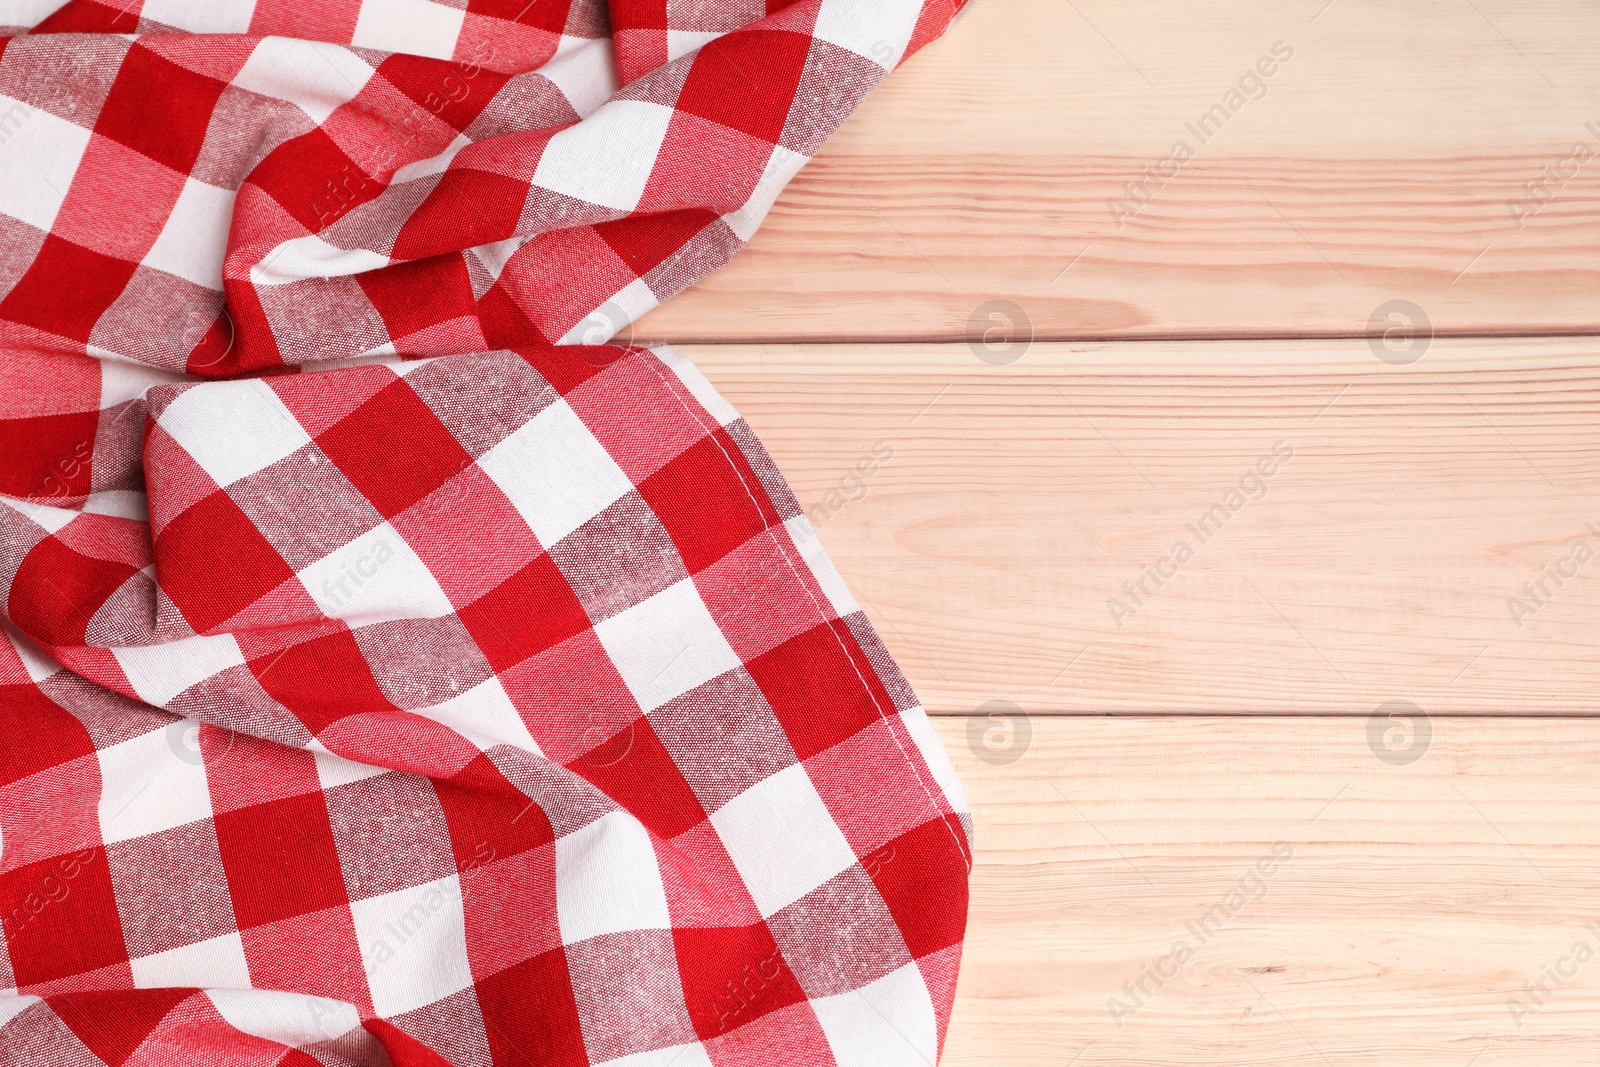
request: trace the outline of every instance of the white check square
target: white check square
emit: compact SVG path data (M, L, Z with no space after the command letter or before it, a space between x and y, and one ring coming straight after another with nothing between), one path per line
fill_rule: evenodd
M810 158L780 145L774 146L761 175L745 204L736 211L723 216L724 220L741 240L748 242L770 210L777 197Z
M208 0L204 3L195 3L191 0L144 0L140 10L140 17L195 33L231 33L242 34L248 32L257 0Z
M670 28L666 31L667 57L669 62L696 51L708 43L724 35L725 31L705 31L675 30Z
M424 0L362 0L351 43L355 46L443 59L452 58L466 12L465 5L453 7Z
M494 481L546 548L561 540L633 488L628 478L566 401L555 401L488 452L478 465Z
M923 0L880 0L867 4L854 0L823 0L813 33L816 39L830 42L874 61L886 71L893 70L904 53L917 22Z
M836 615L842 619L858 611L859 607L845 582L826 553L807 517L803 514L796 516L785 523L792 541L799 550L806 564L822 589Z
M49 112L5 96L0 96L0 212L48 232L51 228L91 136L89 130Z
M648 833L635 818L619 810L556 840L556 883L558 919L563 943L570 945L603 934L646 929L671 929L671 921L657 861Z
M497 676L492 676L485 681L452 699L433 706L413 709L411 713L431 719L452 729L484 751L495 745L510 745L530 753L539 754L540 750L517 709Z
M467 955L463 904L457 874L413 887L350 903L373 1005L379 1016L390 1017L432 1004L470 986L473 980Z
M221 291L223 262L236 192L219 188L189 177L185 179L183 188L157 239L143 259L144 265L158 269L216 291Z
M565 97L578 116L587 117L612 97L618 88L612 40L569 36L563 34L553 57L537 70L537 74L552 83Z
M102 839L107 844L129 840L212 817L212 811L204 763L192 746L185 745L184 730L193 725L181 719L165 727L100 750L97 755L101 773L101 791L98 810Z
M63 508L7 497L0 497L0 502L34 522L51 534L58 532L82 514L79 510Z
M334 44L267 35L260 40L245 65L234 78L232 84L260 95L289 102L299 107L315 122L320 124L338 107L356 96L374 73L373 69L349 49Z
M100 363L101 381L100 410L105 411L131 400L143 399L147 391L154 386L180 384L189 380L186 375L172 371L110 359L102 359ZM130 416L126 409L112 420ZM100 354L92 351L91 355Z
M934 1008L917 964L908 964L860 989L810 1001L830 1045L838 1067L927 1067L935 1062L937 1051L937 1023Z
M763 917L768 917L815 890L857 862L856 855L834 821L802 765L793 765L750 788L710 815L711 822Z
M355 626L405 618L436 618L451 614L455 608L428 568L393 527L384 522L302 570L297 577L324 614Z
M360 1015L355 1006L346 1002L313 995L271 990L216 989L207 991L206 995L217 1011L229 1025L243 1033L291 1047L336 1039L360 1025Z
M545 188L590 203L629 212L637 206L647 184L674 110L650 102L612 99L582 121L555 134L547 144L534 173L534 183Z
M966 812L970 810L963 787L952 765L942 742L932 726L928 716L922 708L916 707L901 713L900 719L948 804L957 812Z
M353 275L385 267L391 262L386 256L365 248L345 249L332 244L313 234L281 242L266 260L251 267L249 273L250 282L259 286L272 286L290 284L309 277L333 278Z
M161 413L158 422L222 488L283 459L309 443L311 439L274 391L259 378L240 381L203 384L186 389Z
M651 353L663 363L683 384L698 403L724 427L731 425L741 417L737 410L719 393L711 383L689 359L665 345L650 349Z
M624 327L658 305L659 301L644 279L635 279L603 304L580 320L561 337L559 344L599 345L608 342Z
M248 989L251 983L248 965L240 934L234 932L216 938L129 960L135 988L196 987L226 989Z
M740 666L741 662L704 604L691 577L684 579L630 608L595 625L595 633L643 711L648 712L711 679Z

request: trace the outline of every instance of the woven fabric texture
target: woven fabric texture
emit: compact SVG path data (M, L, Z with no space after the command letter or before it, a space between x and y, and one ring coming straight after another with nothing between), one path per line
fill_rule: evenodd
M923 1067L936 1061L953 995L965 919L971 823L959 785L922 710L749 427L693 366L669 349L602 344L627 323L723 263L747 240L784 184L887 72L947 28L955 0L80 0L0 4L0 202L0 1065L306 1067Z

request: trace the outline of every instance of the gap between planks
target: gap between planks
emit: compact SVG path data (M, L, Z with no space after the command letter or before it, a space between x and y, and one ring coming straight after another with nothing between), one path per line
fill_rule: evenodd
M683 348L748 420L786 474L849 586L934 714L969 715L997 700L1032 714L1366 714L1399 699L1433 714L1589 716L1600 709L1600 560L1572 562L1577 542L1599 551L1600 463L1600 344L1589 339L1432 339L1412 364L1385 363L1366 341L1032 344L1004 367L986 363L966 345L723 345ZM1557 566L1575 573L1535 601L1524 586ZM1248 477L1275 448L1293 450L1267 477ZM1164 558L1175 574L1158 584L1144 575ZM1193 558L1180 564L1170 558L1178 540L1190 542ZM1217 515L1238 488L1249 490L1241 507ZM1143 598L1126 591L1144 578Z
M992 300L1036 338L1366 336L1395 299L1415 305L1439 336L1594 333L1600 321L1600 6L1575 0L1529 5L1500 0L1421 0L1408 4L1154 0L1136 5L1107 0L975 0L948 32L888 78L785 190L746 249L730 263L640 321L638 335L684 341L959 340L986 329ZM1224 100L1278 43L1294 51L1243 98ZM1221 102L1225 123L1202 140L1190 127ZM1191 145L1193 158L1174 163L1178 141Z
M959 720L935 722L974 810L976 851L967 940L943 1067L1197 1067L1246 1063L1452 1067L1592 1063L1600 1059L1600 845L1591 829L1600 817L1600 780L1572 770L1600 762L1600 723L1530 718L1511 721L1435 716L1401 748L1385 748L1368 725L1316 716L1256 720L1137 717L1039 721L1012 763L984 761ZM1559 967L1562 977L1535 1000L1525 989ZM1248 873L1276 850L1280 862L1253 880ZM1180 941L1192 951L1180 964L1171 957ZM1128 996L1128 984L1142 981L1149 995ZM1579 940L1587 944L1587 963L1573 958Z

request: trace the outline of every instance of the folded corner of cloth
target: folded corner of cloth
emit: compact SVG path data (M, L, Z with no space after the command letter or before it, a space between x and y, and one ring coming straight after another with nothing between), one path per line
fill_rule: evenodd
M887 72L947 28L957 0L131 0L18 0L0 44L0 731L0 1064L281 1067L927 1067L939 1058L965 929L972 823L960 785L928 719L751 429L690 362L668 348L605 344L634 319L727 261L754 230L785 183Z

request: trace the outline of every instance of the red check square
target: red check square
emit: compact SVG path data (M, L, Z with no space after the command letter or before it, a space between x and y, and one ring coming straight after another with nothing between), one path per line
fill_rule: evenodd
M663 522L692 574L701 570L780 520L760 489L760 481L726 433L720 429L687 450L637 486L640 493Z
M234 910L240 929L262 925L348 903L335 842L323 797L319 794L286 798L214 815L218 843L231 892Z
M0 303L0 318L23 324L79 342L87 342L99 317L113 304L136 270L137 264L83 248L52 234L46 237L42 247L22 277Z
M0 912L17 988L25 991L34 986L128 961L123 943L112 881L104 849L98 846L18 867L0 874Z
M10 618L39 640L67 646L83 643L90 620L104 603L138 570L126 563L99 559L73 550L57 537L46 537L26 555L12 582L10 592Z
M212 111L226 84L178 65L135 42L124 59L106 101L96 121L96 130L182 174L188 173L200 153Z
M161 584L197 633L208 633L294 577L294 573L246 515L226 493L218 489L173 519L156 539L156 557L161 561Z
M471 457L401 378L390 384L316 438L317 445L379 512L390 519L440 487L471 462Z
M495 670L502 671L589 628L591 621L557 565L548 554L542 554L493 590L459 611L460 617Z
M880 685L850 632L842 622L823 623L747 663L747 668L767 699L801 761L842 742L895 709ZM858 672L868 685L854 684Z

